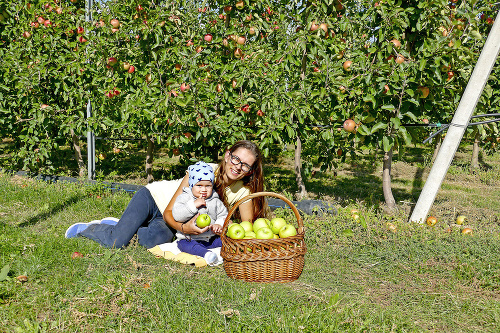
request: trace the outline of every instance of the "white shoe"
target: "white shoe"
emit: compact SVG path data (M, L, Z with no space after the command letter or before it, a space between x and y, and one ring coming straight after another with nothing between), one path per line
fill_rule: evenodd
M218 260L218 258L216 254L210 251L209 251L205 254L204 258L208 265L213 266L217 264Z

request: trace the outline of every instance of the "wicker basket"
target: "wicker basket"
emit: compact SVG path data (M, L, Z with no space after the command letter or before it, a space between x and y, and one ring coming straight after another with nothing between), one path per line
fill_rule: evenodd
M304 240L304 228L302 219L297 209L290 200L283 196L272 192L259 192L250 195L240 200L233 206L225 220L221 236L222 243L221 254L224 260L223 266L227 275L231 278L244 280L250 282L283 282L294 281L301 275L304 265L304 256L306 252L306 246ZM250 199L262 196L269 196L281 199L287 203L293 211L297 220L298 227L296 236L277 239L232 239L226 236L227 231L231 217L240 204Z

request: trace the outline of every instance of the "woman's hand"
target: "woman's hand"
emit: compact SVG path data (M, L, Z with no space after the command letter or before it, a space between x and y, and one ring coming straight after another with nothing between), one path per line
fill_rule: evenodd
M186 234L197 235L207 231L210 227L210 226L200 229L196 224L196 220L199 215L200 214L197 214L190 220L184 223L181 231Z

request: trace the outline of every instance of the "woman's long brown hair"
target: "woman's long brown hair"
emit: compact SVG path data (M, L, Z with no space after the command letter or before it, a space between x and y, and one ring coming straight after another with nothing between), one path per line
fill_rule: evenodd
M240 148L248 149L255 157L255 161L252 166L252 172L244 177L242 180L245 186L249 188L251 193L262 192L264 188L263 184L264 180L262 161L262 156L260 150L256 144L251 141L245 140L237 142L231 147L228 150L231 154ZM224 181L223 172L217 172L215 176L215 184L216 190L220 198L222 198L225 205L229 207L225 193L225 189L228 183ZM267 205L264 197L253 198L254 219L266 216L267 209ZM218 171L225 170L226 164L227 164L224 157L219 165ZM239 215L238 211L235 215Z

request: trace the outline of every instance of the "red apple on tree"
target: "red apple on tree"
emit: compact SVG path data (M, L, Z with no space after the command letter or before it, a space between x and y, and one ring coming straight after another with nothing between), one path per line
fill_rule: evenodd
M117 19L111 19L110 23L112 27L117 29L118 28L119 28L121 24L119 20Z
M244 8L245 4L243 0L240 0L236 2L235 6L238 10L242 10Z
M316 21L312 21L311 23L310 30L312 32L316 31L317 29L318 31L319 25L314 22Z
M450 81L454 76L454 72L450 71L447 73L447 81Z
M243 53L241 49L240 48L236 48L234 52L234 56L237 58L241 58L243 55Z
M249 111L249 105L247 104L243 106L242 105L241 109L243 112L248 113L249 113L250 109Z
M134 74L135 68L135 67L131 65L129 69L128 68L128 73L132 74L133 72Z
M77 34L83 34L84 32L84 28L82 27L78 27L77 30Z
M401 46L401 44L399 40L395 39L394 39L390 41L396 48L400 48Z
M114 57L110 57L108 60L107 64L111 66L113 66L117 64L117 59Z
M127 62L123 62L122 65L122 69L126 71L127 71L129 70L131 65Z
M398 54L395 61L396 61L397 64L402 64L405 60L404 56L403 56L399 54Z
M180 87L180 89L183 93L184 92L190 89L190 86L188 84L184 83L182 83Z
M419 91L422 98L426 98L429 94L430 91L428 87L423 86L419 86L417 89L417 91Z
M251 35L255 35L256 33L256 31L254 27L250 27L249 30L249 34Z
M344 62L343 67L345 71L350 71L350 67L352 66L352 61L348 60Z
M244 45L246 40L247 39L243 36L241 36L237 38L236 42L241 45Z
M231 12L232 8L232 6L225 6L224 9L225 12L227 13Z
M260 117L264 116L264 112L263 111L259 109L257 112L257 116L262 116Z
M22 35L24 38L29 39L31 37L31 33L29 31L25 31Z
M213 37L211 34L206 34L204 37L204 39L205 41L210 43L212 41Z
M346 130L348 132L354 132L356 128L356 123L355 121L351 119L348 119L344 121L343 126L344 130Z

